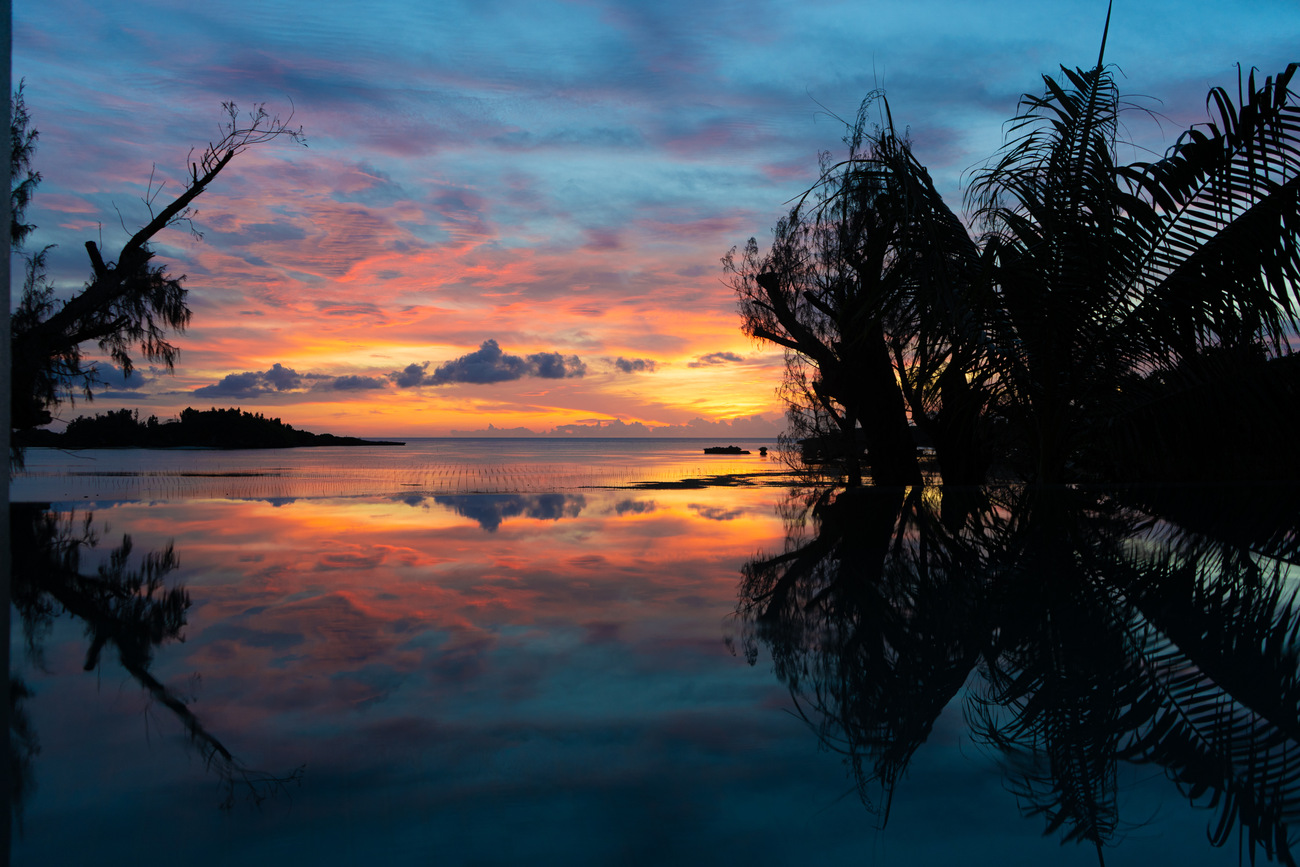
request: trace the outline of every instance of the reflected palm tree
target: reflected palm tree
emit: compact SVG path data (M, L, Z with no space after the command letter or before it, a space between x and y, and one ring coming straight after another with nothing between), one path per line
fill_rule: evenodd
M89 642L83 667L87 672L98 668L104 651L113 650L123 669L182 724L194 749L222 785L221 807L230 808L241 795L257 804L300 780L305 768L300 767L286 774L274 775L247 768L216 736L209 732L184 699L154 676L150 669L155 648L181 638L191 600L184 587L168 586L165 580L179 565L173 548L148 553L133 567L133 542L128 534L93 574L82 570L81 553L100 542L89 513L79 523L73 514L63 515L42 504L22 503L11 505L12 601L22 621L27 654L39 667L44 667L43 640L50 633L55 619L65 613L82 622ZM11 738L16 788L10 800L17 810L32 787L31 760L40 747L21 704L32 695L18 679L10 697L15 721Z
M899 780L945 708L959 695L973 737L998 755L1023 812L1063 839L1103 849L1116 842L1121 826L1116 784L1120 762L1150 763L1161 767L1190 802L1216 810L1209 838L1220 846L1238 829L1252 851L1291 865L1300 801L1300 612L1287 570L1299 562L1300 517L1292 492L1272 491L1272 509L1249 524L1241 519L1252 503L1218 494L1218 515L1183 507L1177 522L1153 510L1169 492L1017 489L867 489L792 499L786 551L753 560L744 569L737 610L743 649L751 664L766 645L799 710L824 744L847 755L863 800L884 825Z

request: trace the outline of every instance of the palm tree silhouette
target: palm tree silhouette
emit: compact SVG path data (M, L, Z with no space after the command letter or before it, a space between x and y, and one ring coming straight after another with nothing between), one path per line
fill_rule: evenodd
M1244 361L1287 352L1286 335L1297 326L1300 262L1300 106L1290 88L1296 64L1258 85L1253 70L1241 84L1237 101L1220 86L1209 93L1214 120L1185 132L1161 160L1120 165L1120 116L1125 104L1104 61L1106 35L1093 69L1062 70L1062 82L1046 76L1043 96L1025 95L1001 156L976 175L968 196L985 228L981 243L992 278L988 293L980 298L982 343L998 376L1000 410L1017 423L1034 481L1066 481L1070 461L1087 457L1087 443L1157 396L1134 381L1158 371L1188 370L1194 360L1213 353L1228 364L1182 379L1184 391L1210 378L1240 380ZM1128 446L1156 453L1155 443L1130 436ZM1267 406L1267 400L1253 400L1256 412Z
M916 482L911 446L898 437L909 419L932 442L946 483L979 483L995 460L1029 481L1053 483L1082 479L1190 478L1201 452L1238 453L1221 471L1300 476L1285 437L1300 419L1300 365L1287 358L1300 315L1300 100L1291 88L1297 64L1259 82L1253 70L1241 78L1236 98L1221 87L1209 91L1210 122L1187 129L1161 159L1123 164L1121 113L1134 107L1121 97L1105 58L1109 9L1096 66L1045 77L1042 95L1025 94L1001 152L974 174L966 196L979 235L973 237L942 201L882 100L881 124L870 128L867 99L850 129L848 159L824 164L820 179L779 222L767 253L752 238L742 254L723 258L739 298L745 333L787 349L786 397L793 437L840 438L844 479L860 484L857 453L866 444L865 463L878 485ZM1203 428L1209 411L1220 430L1230 418L1256 440L1247 453L1232 438L1188 438L1188 429Z

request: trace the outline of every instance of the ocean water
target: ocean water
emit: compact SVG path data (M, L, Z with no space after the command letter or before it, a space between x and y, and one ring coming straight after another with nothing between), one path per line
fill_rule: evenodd
M736 442L751 455L704 455L703 448L723 443L706 439L492 438L411 438L401 447L332 447L265 450L30 449L25 457L25 469L11 483L14 501L69 501L81 499L146 499L169 500L216 497L247 499L385 495L397 493L458 494L548 492L678 481L724 474L774 474L784 469L775 451L775 439ZM758 453L761 447L772 449L765 458Z
M791 608L801 640L749 616L755 597L772 612L771 595L754 594L755 563L828 540L771 457L748 456L705 458L702 441L419 440L400 448L224 452L32 452L12 487L19 515L55 515L43 542L80 551L72 579L33 573L12 621L14 669L32 694L21 704L40 747L31 757L12 862L19 865L260 864L563 865L745 864L986 865L1095 864L1096 848L1064 840L1016 789L1018 771L972 736L968 719L977 675L953 679L887 793L860 766L871 745L847 745L838 685L854 680L843 649L844 622L818 625L813 615L831 591L810 595ZM1237 864L1237 843L1217 849L1205 841L1216 813L1192 807L1158 766L1120 763L1114 781L1120 821L1106 843L1106 864ZM142 605L184 587L184 626L149 619ZM108 594L104 581L144 573L152 553L160 586ZM736 473L751 484L681 484ZM872 608L833 605L860 625ZM847 537L868 536L870 521L855 521ZM70 564L46 553L32 562Z

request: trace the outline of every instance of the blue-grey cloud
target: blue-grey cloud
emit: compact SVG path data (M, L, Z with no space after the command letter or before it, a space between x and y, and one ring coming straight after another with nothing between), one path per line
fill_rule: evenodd
M129 376L119 367L110 363L102 362L94 365L94 375L97 386L93 389L96 394L105 394L120 392L132 392L137 391L147 384L153 381L156 377L148 377L138 368L134 369Z
M344 375L322 381L327 383L326 387L332 390L348 391L361 390L380 389L385 387L385 379L378 377L370 377L358 375Z
M571 437L576 436L598 436L602 437L617 436L650 436L657 430L638 421L629 423L623 422L620 418L612 420L597 420L593 422L577 422L558 425L551 431L551 435Z
M389 379L399 387L404 388L413 387L424 383L429 362L413 363L402 370L389 374Z
M656 369L656 365L655 361L648 359L626 359L622 357L618 357L614 362L615 367L623 373L652 372Z
M296 371L284 367L279 363L275 363L270 369L261 375L267 384L276 391L287 391L302 387L303 379Z
M587 367L577 356L551 352L536 353L521 357L505 353L493 338L483 342L478 350L439 365L432 374L428 373L429 362L409 365L402 370L389 374L389 379L400 387L407 388L422 385L438 386L454 383L489 384L517 380L527 376L550 379L583 377Z
M559 353L550 352L534 354L527 356L527 363L536 370L535 375L542 378L557 379L583 376L586 371L585 364L580 361L576 355L564 356Z
M275 362L267 371L248 371L229 374L217 383L195 389L192 393L197 396L239 399L251 399L270 394L280 394L307 391L352 391L385 388L385 378L354 375L335 376L319 373L301 373Z
M508 381L521 378L528 373L527 361L520 357L504 353L494 339L488 339L482 343L479 350L439 365L429 379L429 384L438 385L455 382L477 383L482 384Z
M235 398L254 398L266 394L298 390L304 387L302 376L292 369L283 367L280 363L275 363L269 370L260 372L247 371L229 374L217 383L195 389L192 393L197 396Z
M526 428L498 429L490 424L487 429L465 430L453 429L450 435L469 437L507 436L608 437L716 437L733 438L741 437L774 438L782 431L783 419L778 415L769 416L757 415L726 420L708 420L697 417L685 423L651 426L639 421L626 422L620 419L584 420L558 425L548 431L539 432Z
M735 353L729 352L716 352L704 355L689 363L687 367L696 368L714 366L729 363L734 363L744 361L743 357Z
M230 216L212 219L208 222L205 237L209 243L235 247L255 243L280 242L301 240L306 237L306 232L301 227L284 220L246 224L232 230L227 230L225 226L235 224L235 219Z

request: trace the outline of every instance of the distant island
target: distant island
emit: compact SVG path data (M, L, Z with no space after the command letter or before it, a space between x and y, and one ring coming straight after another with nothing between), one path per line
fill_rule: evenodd
M79 417L70 422L63 434L44 429L14 432L16 444L21 447L90 448L107 447L253 449L328 446L402 446L404 442L382 441L313 433L296 429L275 419L242 411L238 408L201 411L186 407L177 420L160 422L155 415L141 422L138 411L122 409L89 417Z

